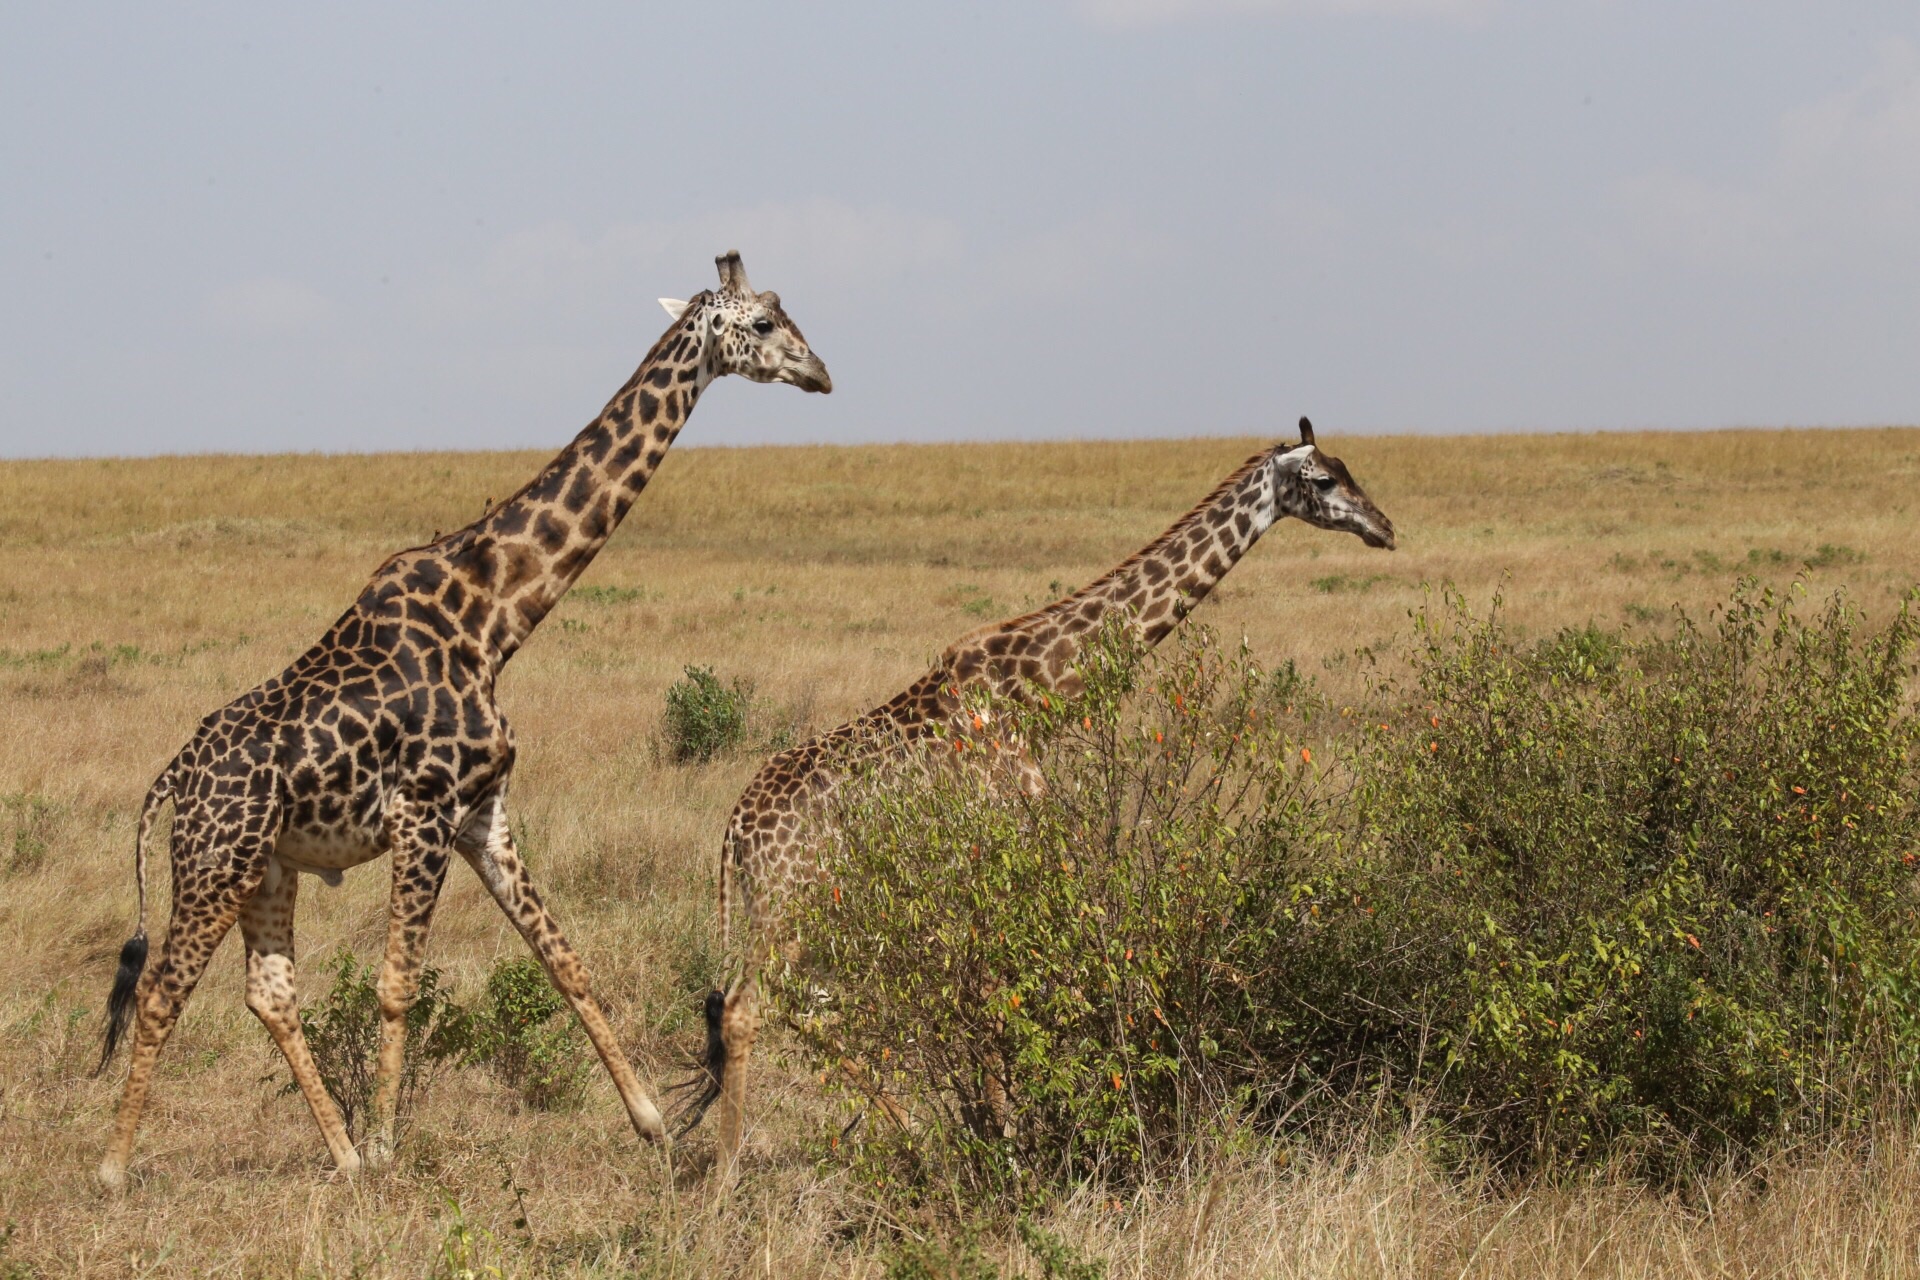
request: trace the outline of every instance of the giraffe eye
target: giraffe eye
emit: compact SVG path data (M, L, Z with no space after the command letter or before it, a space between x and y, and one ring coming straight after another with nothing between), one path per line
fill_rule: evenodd
M771 321L763 317L754 321L752 325L753 332L757 335L764 337L770 335L775 327Z
M1323 474L1313 477L1313 483L1322 490L1330 490L1335 487L1336 482L1335 478L1327 474Z

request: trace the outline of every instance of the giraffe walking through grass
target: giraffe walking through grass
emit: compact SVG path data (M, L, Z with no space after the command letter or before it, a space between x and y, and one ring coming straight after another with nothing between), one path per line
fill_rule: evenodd
M131 1066L98 1177L110 1189L121 1188L158 1053L215 950L236 922L246 942L246 1000L281 1048L339 1170L353 1173L362 1163L303 1038L295 986L293 922L298 876L306 872L336 883L344 870L393 854L387 943L378 979L381 1038L365 1157L375 1164L390 1156L409 1005L416 991L431 916L453 854L470 864L578 1015L643 1139L666 1139L659 1111L640 1086L593 995L584 968L532 884L510 832L505 799L515 756L514 737L494 697L500 671L601 550L650 479L708 384L728 373L828 393L830 377L774 294L751 290L737 251L717 259L722 287L666 306L674 322L603 411L525 487L464 528L389 558L322 638L281 673L208 716L153 784L141 809L135 846L141 923L123 949L111 994L101 1070L133 1020ZM155 817L170 800L173 911L156 964L146 968L145 850Z

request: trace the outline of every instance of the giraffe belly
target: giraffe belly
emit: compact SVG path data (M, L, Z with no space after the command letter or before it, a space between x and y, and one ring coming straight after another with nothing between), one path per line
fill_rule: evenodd
M318 876L330 885L339 885L342 871L376 859L387 851L384 839L371 833L353 829L306 829L291 827L282 833L274 849L275 858L293 870Z

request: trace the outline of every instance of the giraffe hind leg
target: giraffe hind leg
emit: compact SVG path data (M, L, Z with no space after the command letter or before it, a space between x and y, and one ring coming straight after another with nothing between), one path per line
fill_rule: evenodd
M306 1100L337 1168L351 1176L361 1165L335 1101L327 1091L305 1039L299 1016L295 977L293 921L299 875L276 860L270 860L261 888L244 906L239 918L246 947L246 999L285 1056L294 1079Z
M744 1140L747 1072L752 1050L759 1026L759 991L758 972L750 972L727 998L722 1012L720 1032L723 1038L726 1067L720 1088L717 1136L718 1166L722 1183L730 1182L736 1174Z
M236 801L217 814L203 810L175 820L183 835L176 843L173 910L159 959L140 979L133 998L136 1007L130 1068L97 1179L110 1191L121 1190L158 1055L217 947L236 921L245 902L258 887L266 860L265 831L277 825L278 808L271 804L252 806Z
M663 1143L669 1140L660 1112L641 1087L591 990L587 970L566 940L558 924L539 897L514 847L503 802L496 796L491 805L473 815L456 846L538 958L548 976L578 1017L621 1097L636 1133L645 1141Z

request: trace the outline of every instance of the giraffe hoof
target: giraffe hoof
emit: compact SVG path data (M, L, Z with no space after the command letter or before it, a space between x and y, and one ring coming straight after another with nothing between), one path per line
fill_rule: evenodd
M362 1157L357 1151L349 1150L336 1160L336 1171L338 1175L347 1179L353 1179L361 1173L363 1165Z
M377 1170L385 1167L391 1163L393 1156L392 1140L382 1135L375 1135L367 1140L363 1154L355 1160L355 1165L370 1170ZM341 1170L346 1171L344 1164Z
M671 1146L671 1140L662 1118L657 1111L651 1109L646 1113L629 1116L639 1137L650 1145L663 1146Z
M102 1189L110 1194L117 1195L124 1193L127 1182L125 1168L111 1161L101 1163L97 1171L97 1179Z

